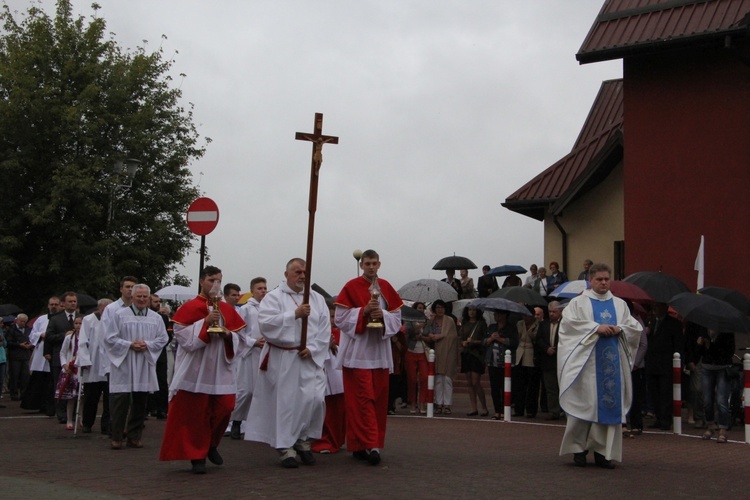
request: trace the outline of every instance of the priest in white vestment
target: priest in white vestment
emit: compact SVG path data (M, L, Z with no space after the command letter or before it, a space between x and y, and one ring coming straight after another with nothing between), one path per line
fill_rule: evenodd
M168 343L168 335L162 319L158 314L149 309L150 297L150 288L144 284L138 284L133 287L133 302L130 306L116 310L109 322L105 324L105 344L110 363L110 379L109 383L111 422L111 449L121 449L125 439L127 447L142 448L141 438L144 424L148 394L158 390L158 383L156 373L156 362L163 348Z
M588 450L593 451L596 465L608 469L614 468L612 461L622 462L622 425L632 400L632 380L630 375L642 328L630 313L626 303L610 293L609 288L611 269L607 264L596 264L590 268L591 289L572 299L563 312L559 333L558 358L560 405L567 416L567 424L559 455L573 453L575 466L585 466Z
M303 303L306 265L303 259L292 259L287 264L285 273L286 281L265 296L259 310L260 331L267 341L261 352L261 361L249 414L245 440L265 442L279 451L282 466L286 468L296 468L298 455L303 464L311 465L316 462L310 450L311 440L321 437L325 411L326 377L322 367L329 354L329 342L331 334L329 311L324 298L315 291L310 291L309 304ZM305 347L301 348L301 317L308 317L307 341Z

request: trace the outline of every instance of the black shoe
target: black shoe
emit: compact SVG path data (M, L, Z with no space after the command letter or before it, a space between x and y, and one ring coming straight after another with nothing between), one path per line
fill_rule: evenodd
M200 459L202 460L191 460L192 468L192 473L197 474L206 474L207 471L206 466L205 459Z
M366 461L369 460L369 454L367 451L361 450L362 451L357 451L353 452L353 457L358 460Z
M300 458L301 462L305 465L312 465L316 463L316 460L313 454L310 450L298 450L297 453Z
M534 414L529 414L528 413L527 418L534 418L536 417L536 413L532 413Z
M656 422L649 424L647 427L651 429L659 429L663 426L658 422Z
M574 453L573 461L575 466L580 467L585 467L587 463L586 457L588 453L588 451L583 451L585 452Z
M298 468L298 463L295 457L289 457L287 458L282 460L281 463L282 467L287 468Z
M216 448L215 447L211 447L208 452L207 457L209 461L216 465L223 465L223 459Z
M167 418L167 413L165 412L156 412L155 416L157 419L158 420L166 420Z
M611 460L607 460L604 456L596 452L594 454L596 466L607 469L614 469L615 467Z
M241 421L233 421L232 424L230 434L230 438L234 440L238 440L242 439L241 428Z
M380 454L378 450L373 449L369 452L368 457L367 459L371 466L372 465L377 465L381 462L381 458Z
M83 428L82 426L82 433L91 433L93 428L84 426Z

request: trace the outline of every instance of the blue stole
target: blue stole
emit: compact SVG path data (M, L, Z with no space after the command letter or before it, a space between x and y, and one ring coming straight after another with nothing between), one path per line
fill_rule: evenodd
M610 425L622 423L622 389L618 340L617 336L607 337L600 336L595 345L595 355L598 411L597 422ZM617 325L616 312L613 299L601 301L590 298L594 315L594 321L600 324L611 325Z

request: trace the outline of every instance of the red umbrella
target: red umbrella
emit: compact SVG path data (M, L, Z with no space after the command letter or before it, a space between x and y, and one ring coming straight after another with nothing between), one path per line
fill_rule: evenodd
M610 290L612 294L624 300L629 300L633 302L654 302L654 299L649 296L643 289L638 286L628 282L622 281L610 281Z

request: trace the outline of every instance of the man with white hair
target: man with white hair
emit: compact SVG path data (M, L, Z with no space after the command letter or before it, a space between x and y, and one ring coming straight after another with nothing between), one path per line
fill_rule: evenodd
M111 364L110 373L111 449L122 449L124 439L128 447L139 448L143 446L141 440L145 417L148 393L159 390L155 366L161 352L168 341L168 335L162 318L149 308L150 300L150 288L144 284L136 284L132 289L132 302L130 306L117 309L105 325L105 344Z

